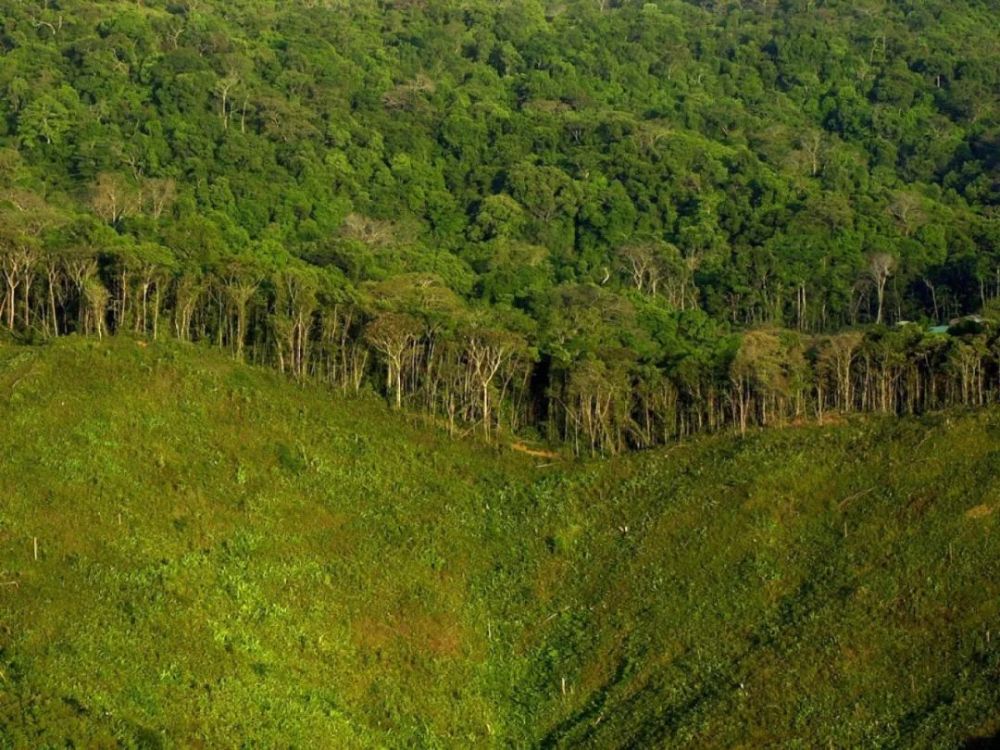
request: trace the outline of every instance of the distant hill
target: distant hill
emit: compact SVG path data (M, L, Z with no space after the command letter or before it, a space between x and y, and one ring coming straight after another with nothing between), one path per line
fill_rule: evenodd
M387 410L379 400L343 398L322 387L300 386L194 345L67 339L44 346L0 346L0 747L224 747L233 746L424 747L953 747L1000 730L1000 578L1000 416L995 409L903 420L877 418L702 438L664 449L602 461L582 462L449 439L441 428Z

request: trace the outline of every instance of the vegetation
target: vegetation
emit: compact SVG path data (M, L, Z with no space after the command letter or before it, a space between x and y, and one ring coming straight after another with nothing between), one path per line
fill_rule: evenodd
M67 338L42 346L0 346L0 725L0 747L314 746L317 736L336 747L632 747L636 746L949 747L1000 731L1000 624L997 620L1000 498L1000 416L994 408L939 416L854 419L827 425L709 437L608 461L574 463L447 437L445 430L407 422L375 398L344 399L188 344Z
M926 334L926 327L978 311L993 320L1000 288L997 9L979 0L909 2L635 2L631 0L364 2L0 0L0 319L26 337L120 333L210 341L241 358L354 391L372 383L393 403L424 410L461 429L533 431L586 453L662 444L697 431L785 422L834 410L908 413L994 400L1000 377L996 328L965 328L950 338Z
M997 620L1000 490L1000 16L993 0L165 0L0 0L0 747L310 747L321 737L330 747L951 747L1000 734L1000 624Z

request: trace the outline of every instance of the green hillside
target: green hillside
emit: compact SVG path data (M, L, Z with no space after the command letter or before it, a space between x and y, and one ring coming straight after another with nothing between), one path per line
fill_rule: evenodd
M704 438L663 450L589 463L479 446L392 413L376 400L347 398L236 363L192 345L70 339L40 347L0 347L0 747L654 747L658 746L947 747L1000 730L1000 578L1000 414L993 410L936 417L872 420Z

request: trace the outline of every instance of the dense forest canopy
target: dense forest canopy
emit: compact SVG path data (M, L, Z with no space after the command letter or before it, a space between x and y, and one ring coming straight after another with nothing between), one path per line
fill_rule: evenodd
M348 2L0 0L0 246L5 327L32 336L123 331L212 341L244 357L355 389L371 381L388 396L485 429L534 427L592 449L647 445L696 429L759 423L827 409L919 410L947 403L990 401L998 376L996 332L987 324L934 336L926 328L977 311L989 319L1000 293L1000 10L989 0L718 2L408 0Z

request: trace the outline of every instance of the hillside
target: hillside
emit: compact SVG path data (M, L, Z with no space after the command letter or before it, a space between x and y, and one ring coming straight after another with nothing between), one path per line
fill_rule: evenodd
M995 410L902 420L870 419L698 439L660 450L592 463L540 457L458 441L363 397L350 399L181 343L142 345L124 338L102 343L71 338L42 346L0 346L0 745L6 747L172 747L285 746L414 747L857 746L946 747L1000 730L1000 623L997 619L1000 497L1000 417Z
M985 403L1000 387L1000 17L995 0L432 0L141 0L0 0L0 326L28 338L115 332L207 342L255 363L357 389L370 384L390 399L467 429L527 431L585 454L647 449L703 432L789 422L831 410L906 414Z

